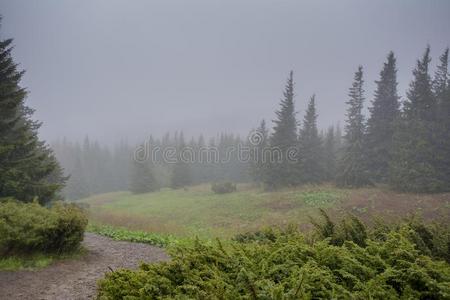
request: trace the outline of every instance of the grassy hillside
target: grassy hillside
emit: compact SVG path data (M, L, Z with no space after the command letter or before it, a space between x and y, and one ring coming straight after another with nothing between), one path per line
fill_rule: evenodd
M242 232L252 231L270 225L284 225L292 223L308 226L308 217L317 214L317 208L324 208L335 216L350 212L368 220L377 215L382 215L388 219L394 219L418 211L427 219L443 216L450 218L450 194L423 195L401 194L378 188L350 190L340 189L326 185L287 189L275 192L268 192L245 185L238 186L238 191L234 193L218 195L212 192L209 185L200 185L184 190L163 189L159 192L139 195L123 192L103 194L81 200L81 202L89 204L91 222L125 227L135 230L174 234L179 236L196 235L203 237L229 237Z

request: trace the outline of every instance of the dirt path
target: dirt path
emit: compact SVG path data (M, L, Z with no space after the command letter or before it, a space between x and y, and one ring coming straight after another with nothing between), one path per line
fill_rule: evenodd
M141 261L159 261L168 259L163 249L143 244L117 241L91 233L87 233L83 242L84 246L88 251L87 255L80 259L74 260L59 261L44 269L36 271L0 272L0 299L6 299L10 300L21 299L56 299L60 300L85 299L91 299L95 297L96 293L96 281L104 276L104 273L111 269L124 268L136 268Z

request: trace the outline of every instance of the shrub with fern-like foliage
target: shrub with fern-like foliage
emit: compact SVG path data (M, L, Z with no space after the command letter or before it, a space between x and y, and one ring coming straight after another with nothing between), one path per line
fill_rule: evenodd
M450 295L450 266L447 262L432 258L419 249L418 244L412 237L414 230L406 223L377 233L376 238L364 228L365 234L356 234L356 227L365 226L353 217L336 226L331 232L341 232L334 236L314 241L305 237L292 227L285 231L272 229L257 233L237 236L232 242L222 244L219 240L214 244L197 241L192 245L185 245L171 250L172 261L142 265L138 271L120 270L109 273L99 283L99 299L448 299ZM329 225L334 223L329 219Z

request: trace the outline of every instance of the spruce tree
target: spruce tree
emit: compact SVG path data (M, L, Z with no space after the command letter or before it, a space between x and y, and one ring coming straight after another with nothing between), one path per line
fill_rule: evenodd
M437 118L434 132L435 166L440 177L440 181L447 184L443 184L441 190L450 191L450 78L448 68L449 49L447 48L440 57L440 62L437 69L433 83L433 91L436 98L438 109Z
M46 144L38 139L37 132L41 124L30 119L34 110L25 106L24 102L28 92L19 85L24 72L19 70L12 57L12 39L0 40L0 197L13 197L20 201L29 202L35 199L44 204L56 198L66 179L58 171L59 166L52 152Z
M394 138L393 155L390 167L390 183L396 189L404 191L423 192L437 192L445 189L445 184L439 171L436 167L436 154L435 135L437 107L436 98L432 91L432 86L429 72L430 54L430 49L428 46L422 58L418 60L417 65L413 72L413 80L407 93L407 99L404 104L404 108L402 117L398 122Z
M200 135L197 142L198 147L197 145L198 150L197 153L197 161L196 163L199 167L199 173L200 183L208 182L209 178L208 171L209 171L208 158L208 149L203 135Z
M131 176L130 181L130 185L129 189L132 193L137 194L147 193L157 191L159 187L152 170L147 162L143 162L137 161L133 159L132 162L132 169L130 173Z
M74 165L70 172L70 176L66 186L64 189L64 192L67 197L72 200L76 200L88 197L91 193L89 189L88 180L86 176L86 172L84 168L84 164L82 163L82 159L79 151L76 154Z
M435 163L441 178L442 186L440 190L443 191L450 191L450 87L448 87L442 97L442 101L439 105L439 115L437 127L436 154L436 161Z
M449 86L450 78L448 70L449 48L446 48L444 52L440 57L440 62L437 68L434 79L432 85L433 92L439 105L443 103L446 96L447 90L448 92Z
M190 167L187 163L180 160L174 164L172 172L171 181L171 187L174 189L182 188L188 186L192 184Z
M436 99L433 94L432 89L432 84L429 72L429 65L431 61L430 52L430 48L429 45L426 49L422 59L417 62L417 65L413 72L414 79L410 84L410 88L407 94L407 100L404 104L404 111L405 117L409 120L418 120L426 122L430 122L434 121L437 113Z
M299 165L301 173L300 176L300 181L303 183L318 183L324 180L325 172L323 162L322 140L319 136L317 126L317 116L315 102L315 97L314 95L310 98L299 136Z
M259 127L255 130L251 132L248 139L250 148L250 172L251 176L256 183L262 183L266 182L268 164L269 162L269 156L268 149L269 151L268 131L265 120L262 120Z
M192 184L192 176L190 166L188 161L184 161L186 157L183 157L183 152L186 146L184 141L184 137L183 133L179 133L181 134L176 138L177 148L177 160L173 166L172 174L171 179L171 188L176 189L188 186Z
M370 183L367 173L363 142L364 140L365 128L364 117L362 113L364 99L363 78L363 69L360 65L354 77L354 81L349 91L349 95L350 99L346 102L348 106L346 117L345 136L344 135L345 142L342 156L339 163L339 169L337 177L337 185L343 187L361 187Z
M390 52L385 63L380 73L380 79L376 82L377 86L371 108L369 108L370 112L370 117L367 122L366 147L368 170L373 181L384 183L388 181L389 175L389 164L391 160L392 143L394 132L395 122L399 115L399 97L397 93L397 79L396 60L393 52Z
M325 174L324 179L330 181L334 179L336 175L336 162L337 154L336 135L335 131L334 126L330 126L327 131L324 138L324 162Z
M280 103L280 109L276 113L277 118L272 122L274 123L273 132L270 138L270 145L272 152L270 160L271 160L266 185L270 188L274 188L291 185L298 183L298 178L297 165L295 162L295 153L292 153L297 145L297 125L295 108L294 103L294 89L293 72L291 71L288 78L284 93L284 97Z
M343 137L340 123L339 122L336 126L335 131L335 135L334 133L335 139L335 148L337 152L337 153L341 153L342 149L343 141Z

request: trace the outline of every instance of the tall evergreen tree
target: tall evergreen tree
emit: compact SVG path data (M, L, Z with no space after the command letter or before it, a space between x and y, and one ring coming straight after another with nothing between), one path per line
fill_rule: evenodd
M432 84L429 72L429 65L431 61L430 52L430 48L428 45L421 60L419 60L413 74L414 79L410 84L410 88L407 94L407 100L404 104L404 109L405 117L409 120L418 120L426 122L431 122L435 120L437 110L436 101L432 91Z
M91 194L88 183L88 180L86 176L86 172L84 169L79 152L75 159L73 169L70 170L70 176L64 191L68 198L72 200L76 200L81 199L87 197Z
M24 105L27 94L26 90L19 85L24 72L18 70L17 66L12 57L12 39L0 40L0 197L13 197L21 201L27 202L37 199L41 204L45 204L56 197L65 180L58 171L59 166L52 152L45 143L38 139L37 132L41 124L31 120L32 110Z
M363 78L363 69L360 65L354 77L354 81L349 91L349 95L350 99L346 102L348 104L347 117L344 136L345 142L342 157L339 164L339 169L337 177L337 182L338 186L347 187L361 187L370 183L368 178L363 144L365 131L365 126L364 117L362 113L364 99Z
M299 155L300 181L303 183L318 183L325 179L323 160L323 156L322 141L318 134L317 123L317 116L315 102L315 96L313 95L310 99L299 135Z
M293 72L291 71L288 78L284 93L284 97L280 103L280 109L276 113L277 118L272 122L274 123L273 132L270 139L270 144L272 151L272 155L266 185L271 188L275 188L281 186L286 186L298 183L298 179L297 164L295 164L294 157L292 152L297 145L297 125L294 101L294 89Z
M130 173L131 176L130 181L130 186L129 188L132 193L137 194L147 193L157 191L159 187L152 170L147 162L143 162L137 161L133 159L132 162L132 169Z
M269 156L268 149L269 151L268 131L265 120L262 120L259 127L251 133L249 137L250 153L250 172L251 176L255 182L260 183L266 182L268 164L269 162Z
M330 126L327 131L324 138L324 161L325 175L324 179L330 181L335 179L336 175L336 166L337 152L336 135L335 131L334 126Z
M184 187L188 186L192 184L192 177L190 166L188 161L184 161L186 157L183 157L183 152L185 148L184 136L183 133L180 133L175 140L177 144L177 160L173 167L171 179L171 187L175 189Z
M432 85L433 92L437 100L438 104L441 104L446 96L446 92L448 91L449 87L450 78L448 70L449 48L446 48L444 52L440 57L440 64L438 65Z
M441 177L442 186L441 191L450 191L450 124L450 88L447 89L443 96L442 101L439 106L440 114L438 120L437 141L436 154L437 158L436 163L439 173Z
M418 60L417 65L413 72L413 80L411 83L404 106L403 116L398 123L394 137L393 156L390 167L390 182L393 187L399 190L419 192L436 192L444 189L445 183L436 167L435 152L436 152L434 132L436 125L435 119L437 112L436 98L433 93L431 81L429 73L430 54L430 49L428 46L422 58Z
M396 119L399 117L399 97L397 93L397 79L396 60L393 52L390 52L385 63L380 73L380 79L376 81L377 87L375 91L375 96L370 109L370 117L367 123L366 146L368 169L372 180L378 182L387 182L389 177L389 164L391 160L392 144Z
M337 153L340 153L342 149L343 143L343 137L340 123L339 122L336 126L335 131L335 146Z
M433 84L433 91L437 101L438 110L436 123L434 132L435 166L441 179L439 180L444 183L441 190L450 190L450 77L448 69L449 50L448 47L440 57L440 64L438 65Z

